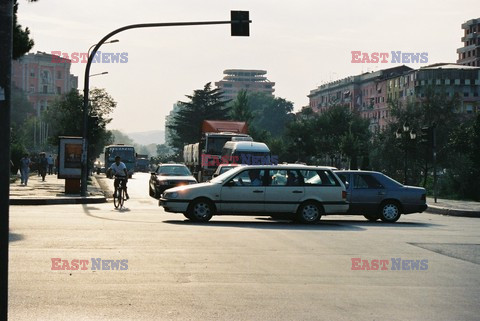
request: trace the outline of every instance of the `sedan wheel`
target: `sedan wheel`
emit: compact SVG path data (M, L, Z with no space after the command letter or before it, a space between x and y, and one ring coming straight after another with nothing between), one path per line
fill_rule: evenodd
M314 202L308 202L301 205L297 213L297 220L302 223L309 224L313 224L318 222L323 212L321 206Z
M386 202L381 206L380 213L380 219L385 222L392 223L397 221L401 215L399 206L397 203L393 202Z
M190 206L188 212L187 217L196 222L206 222L210 220L214 213L214 208L213 204L209 201L204 199L199 199L201 200L197 200L193 201Z

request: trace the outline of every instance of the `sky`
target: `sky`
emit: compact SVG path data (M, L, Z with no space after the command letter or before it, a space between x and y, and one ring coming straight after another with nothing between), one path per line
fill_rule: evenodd
M461 24L480 15L480 3L476 0L443 1L421 0L388 1L366 0L323 1L319 0L282 1L276 0L175 0L139 0L135 1L115 0L84 0L80 1L46 0L30 3L25 0L19 0L18 20L21 25L30 29L35 45L31 52L84 53L111 31L126 25L152 22L229 21L231 9L250 11L250 37L230 37L230 25L171 27L127 30L112 37L120 42L103 45L100 50L109 53L127 53L127 63L93 63L90 74L108 72L108 74L90 78L90 87L105 88L118 104L112 115L111 129L118 129L128 133L164 129L165 117L177 101L188 100L185 96L208 83L221 80L225 69L259 69L267 71L267 78L275 83L275 95L293 102L295 112L308 105L308 93L323 83L362 73L393 67L402 63L391 63L391 56L386 63L352 63L352 50L364 53L400 51L407 53L428 53L428 63L404 63L413 68L440 62L455 62L457 58L456 49L462 46L462 34ZM85 63L72 63L71 72L79 78L79 89L83 91Z

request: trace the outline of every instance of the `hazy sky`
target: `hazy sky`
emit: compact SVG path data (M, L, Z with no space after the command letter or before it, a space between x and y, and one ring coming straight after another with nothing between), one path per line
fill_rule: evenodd
M291 1L257 0L236 1L222 0L140 0L136 1L110 0L92 1L39 0L35 3L19 0L19 21L23 27L29 27L36 45L31 52L85 52L107 34L115 29L125 25L150 22L213 21L230 20L230 10L250 10L250 37L230 37L230 25L155 28L130 30L113 36L121 42L102 46L101 51L116 53L128 52L128 63L92 64L91 74L108 71L108 75L97 76L90 79L90 87L105 88L118 103L110 128L130 132L164 129L164 121L173 104L207 83L221 80L224 69L267 69L267 77L276 83L275 95L294 102L295 111L308 104L308 93L323 82L361 73L391 67L396 64L352 64L351 51L374 52L428 52L428 63L455 62L457 58L456 49L461 46L461 23L480 16L479 0L444 1L423 0L385 1L332 1L310 0ZM84 63L72 64L71 72L79 77L79 89L83 90ZM427 64L406 64L416 69Z

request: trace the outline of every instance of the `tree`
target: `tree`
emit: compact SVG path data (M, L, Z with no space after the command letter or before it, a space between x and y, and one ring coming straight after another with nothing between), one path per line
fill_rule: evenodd
M238 94L236 98L233 102L229 115L230 119L237 121L244 121L249 125L253 118L253 115L250 109L248 100L247 91L241 90Z
M227 101L222 100L222 94L219 88L212 89L210 82L205 85L203 89L199 89L194 91L193 95L185 95L190 100L186 102L179 102L179 111L175 116L172 125L166 126L172 130L172 146L182 151L184 145L197 142L201 139L202 133L202 124L204 120L224 120L228 118L229 109L226 107Z
M285 132L286 125L294 120L293 109L293 103L283 98L275 97L262 93L252 93L248 95L248 102L249 108L253 115L253 118L249 126L254 128L258 131L264 130L272 136L277 137L282 136Z
M18 23L17 18L18 4L17 0L15 0L14 3L13 29L13 59L15 60L19 58L28 52L32 49L34 45L34 41L29 37L30 31L28 27L22 30L22 26ZM38 0L29 0L29 2L35 2Z
M48 123L53 130L53 136L49 139L53 145L58 145L59 140L57 136L82 136L82 122L83 96L77 90L72 90L61 99L55 102L46 110L42 116L44 120ZM103 152L104 146L112 143L112 133L106 129L106 125L111 121L110 114L116 106L116 103L110 95L103 89L94 89L90 91L90 106L88 114L88 135L89 149L88 154L91 161L96 159Z

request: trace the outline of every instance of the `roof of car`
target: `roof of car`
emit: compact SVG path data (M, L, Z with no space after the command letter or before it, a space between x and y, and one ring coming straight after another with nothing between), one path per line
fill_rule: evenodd
M261 142L240 141L229 141L225 143L224 148L229 147L234 148L239 151L270 151L270 150L266 144Z
M381 173L376 171L360 170L333 170L337 173L370 173L383 174Z
M289 169L305 169L316 170L320 169L327 170L332 170L332 167L324 166L307 165L299 164L280 164L276 165L272 164L273 165L248 165L244 166L250 169L261 169L268 168Z
M159 164L159 166L166 167L179 166L186 167L186 165L182 164L174 163L176 164L167 163L165 164Z

